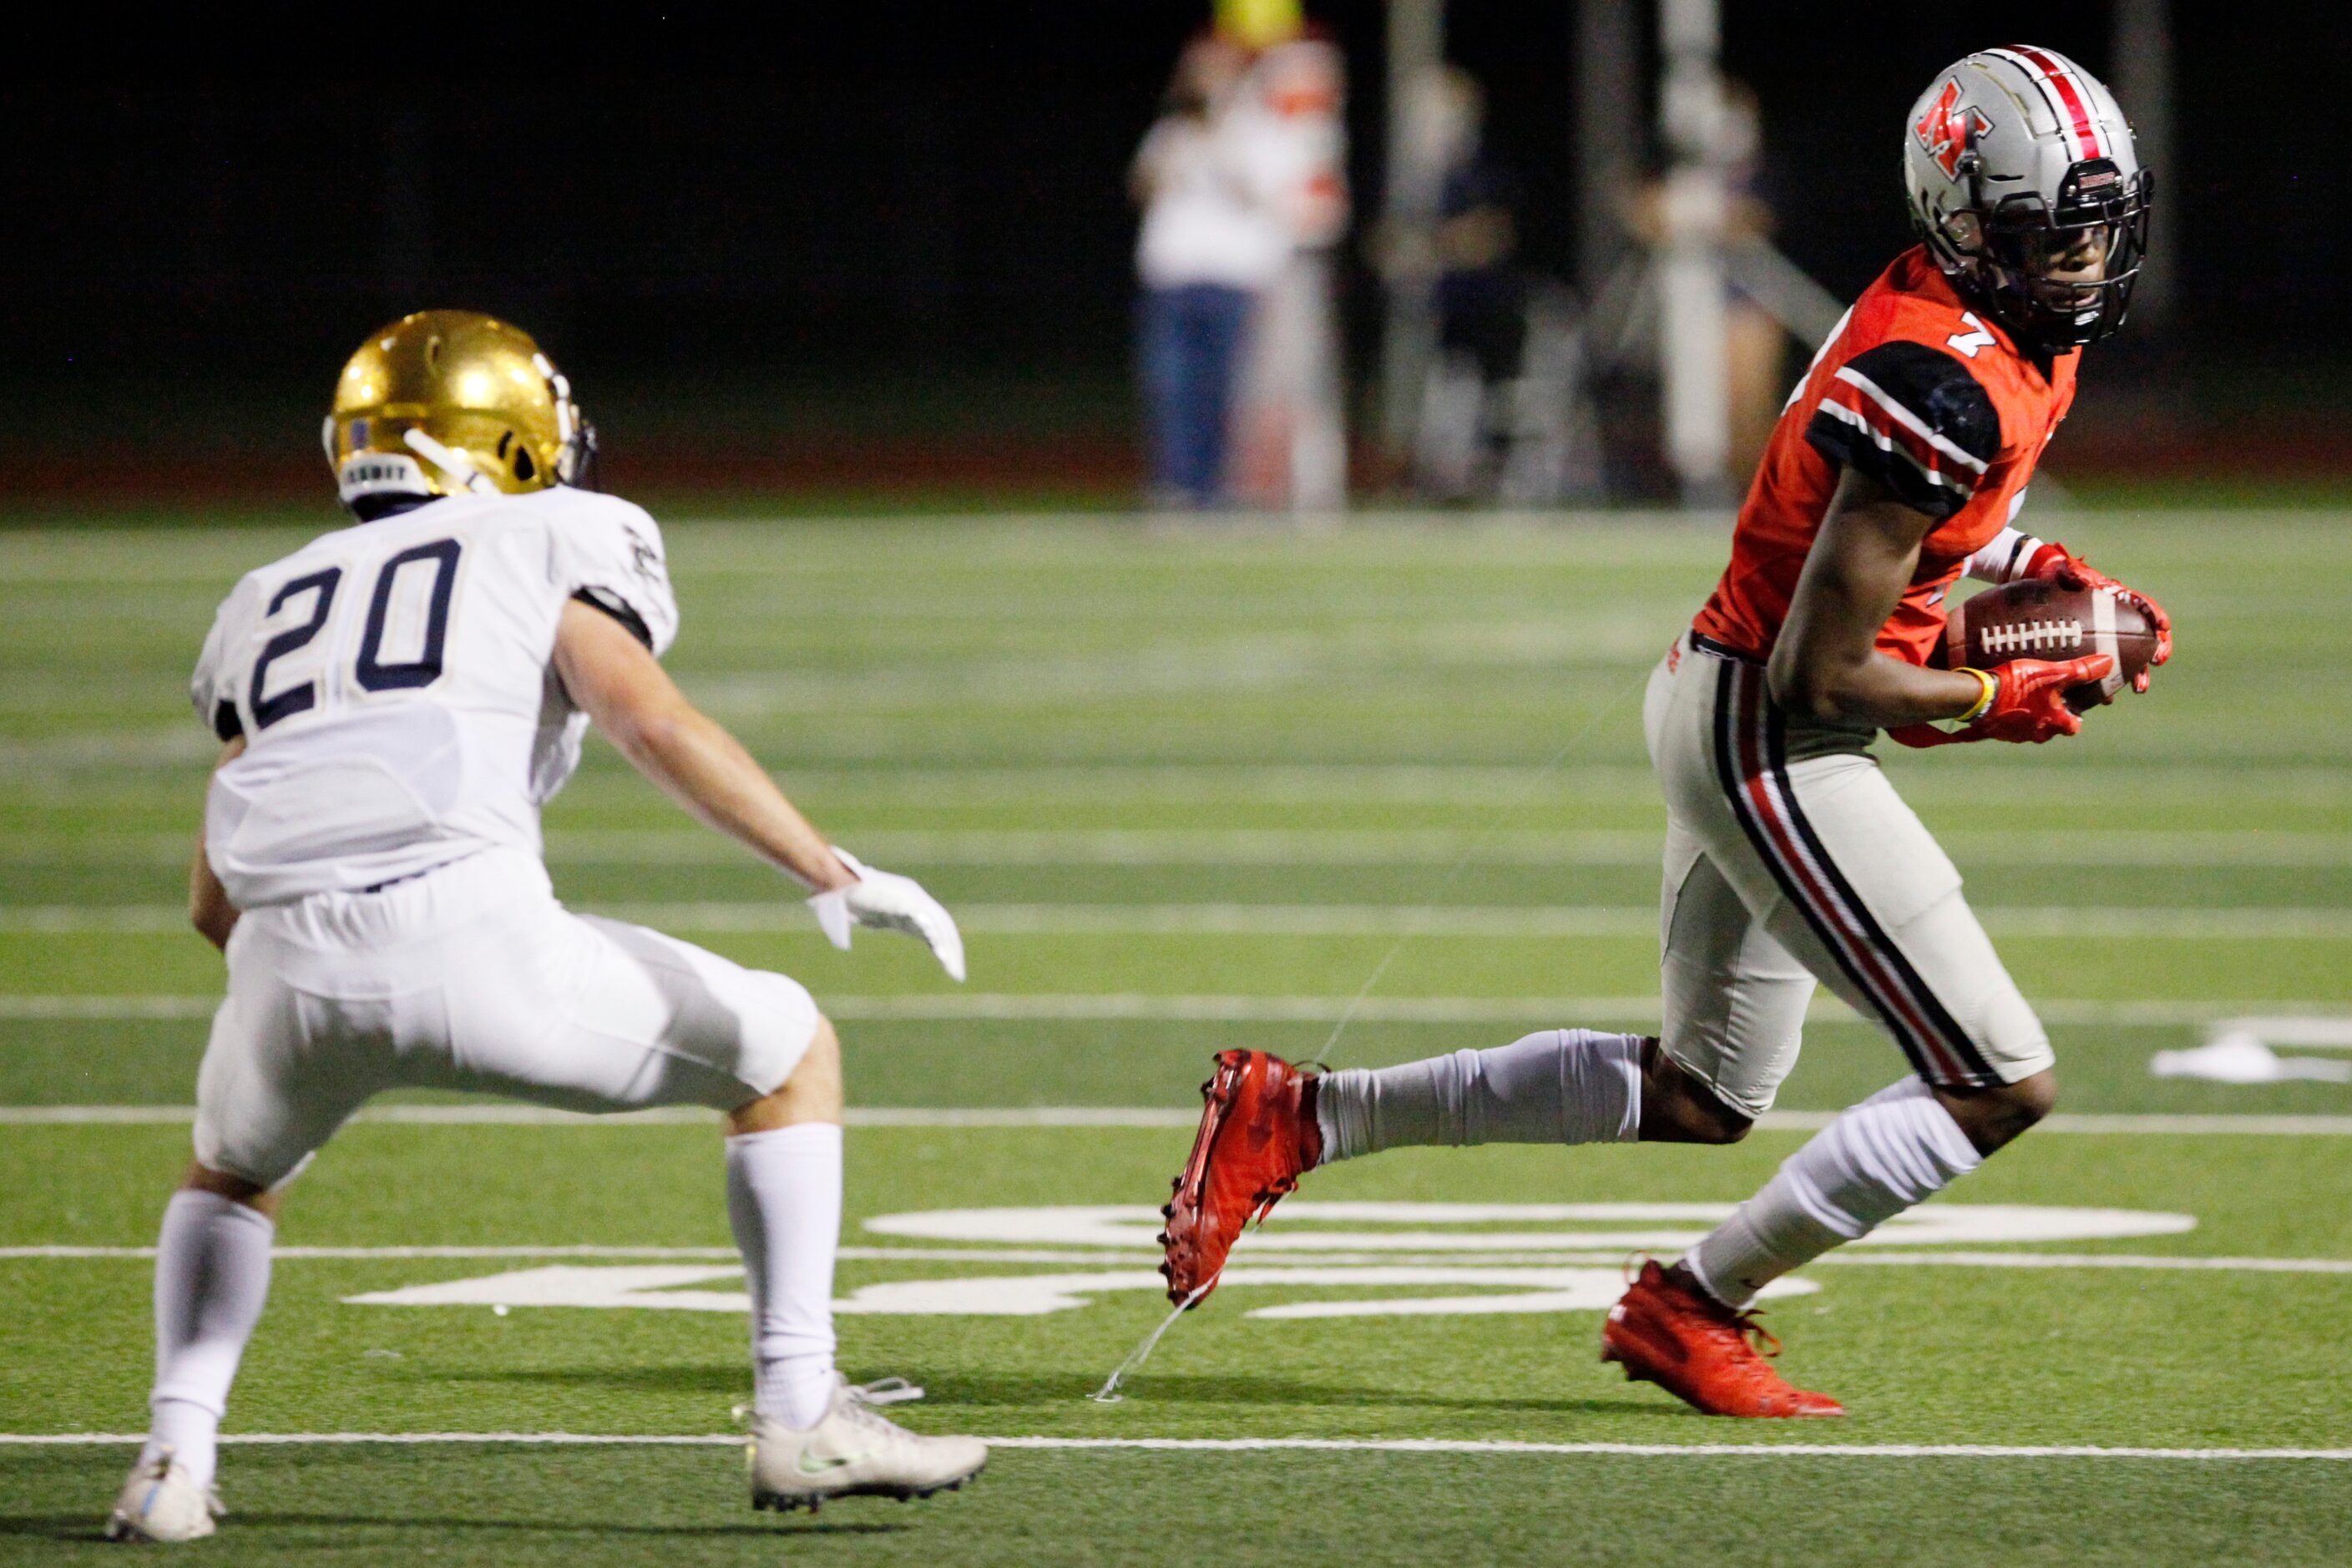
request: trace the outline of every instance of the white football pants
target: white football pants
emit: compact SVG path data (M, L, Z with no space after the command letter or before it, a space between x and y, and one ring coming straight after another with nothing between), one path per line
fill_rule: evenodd
M271 1187L282 1184L374 1092L397 1086L491 1092L562 1109L603 1112L683 1103L731 1110L782 1086L809 1047L820 1017L808 991L785 975L754 971L651 930L564 910L536 858L512 850L489 850L372 893L329 892L245 912L227 946L228 984L200 1071L194 1152L204 1164Z

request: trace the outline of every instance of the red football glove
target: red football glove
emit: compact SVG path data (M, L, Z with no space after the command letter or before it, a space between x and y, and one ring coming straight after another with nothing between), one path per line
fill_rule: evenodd
M2151 663L2158 666L2167 661L2172 650L2169 616L2155 600L2105 575L2078 558L2071 556L2063 545L2047 542L2029 560L2023 574L2024 578L2051 582L2065 589L2108 588L2139 610L2156 629L2158 640ZM2133 680L2134 690L2145 693L2149 688L2149 671L2142 670Z
M2063 693L2074 686L2104 679L2113 669L2112 656L2097 655L2067 661L2013 660L1990 670L1997 683L1992 707L1977 721L1956 731L1944 731L1927 722L1904 726L1887 731L1898 743L1916 748L1991 740L2041 744L2057 736L2079 733L2083 721L2064 704Z

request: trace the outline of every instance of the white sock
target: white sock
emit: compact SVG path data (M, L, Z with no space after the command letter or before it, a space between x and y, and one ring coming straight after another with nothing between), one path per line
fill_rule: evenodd
M1643 1037L1554 1028L1538 1032L1501 1048L1461 1051L1383 1069L1349 1069L1323 1075L1317 1088L1317 1114L1324 1163L1406 1145L1465 1145L1494 1142L1579 1143L1634 1141L1639 1128Z
M728 1205L731 1227L744 1261L751 1303L751 1332L755 1377L755 1409L795 1429L812 1427L826 1415L835 1383L832 1295L843 1198L843 1130L838 1124L811 1122L727 1138Z
M257 1210L215 1193L182 1189L169 1202L160 1233L155 1271L156 1375L151 1399L152 1423L142 1463L168 1447L200 1485L211 1485L215 1472L217 1429L243 1351L262 1312L268 1289L274 1223Z
M1766 1284L1844 1242L1854 1240L1978 1167L1983 1158L1924 1081L1914 1076L1893 1085L1844 1112L1792 1154L1770 1181L1682 1260L1708 1291L1727 1306L1744 1309Z

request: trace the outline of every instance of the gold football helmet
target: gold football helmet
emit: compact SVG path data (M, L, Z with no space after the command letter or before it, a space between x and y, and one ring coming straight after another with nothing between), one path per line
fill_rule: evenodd
M427 310L408 315L372 334L343 366L322 434L342 502L363 518L378 516L429 498L464 493L521 493L557 484L589 486L595 443L593 429L572 403L568 384L527 332L483 313L462 310Z

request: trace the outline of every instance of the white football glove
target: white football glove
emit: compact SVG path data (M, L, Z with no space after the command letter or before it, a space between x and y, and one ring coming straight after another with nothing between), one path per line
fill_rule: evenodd
M860 879L842 888L816 894L807 900L825 935L838 950L850 948L853 925L898 931L919 938L928 945L950 977L961 984L967 975L961 938L950 913L913 879L867 867L836 845L833 852Z

